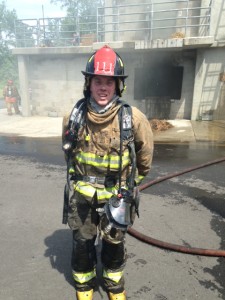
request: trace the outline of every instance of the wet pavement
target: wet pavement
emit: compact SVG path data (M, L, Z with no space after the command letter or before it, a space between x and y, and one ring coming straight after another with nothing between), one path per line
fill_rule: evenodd
M1 192L0 207L0 253L1 261L0 286L0 299L13 300L36 300L75 299L70 270L71 233L67 226L61 225L63 193L66 168L61 147L60 135L51 137L53 123L59 120L50 119L50 130L46 134L45 120L41 129L35 125L35 138L13 134L11 126L8 133L4 132L0 135L0 188ZM191 171L154 185L142 191L141 195L140 218L135 221L134 229L159 240L186 246L207 249L225 249L225 189L224 185L225 171L225 161ZM163 249L143 243L128 234L127 238L128 258L125 274L128 299L158 300L205 299L203 300L225 299L225 262L223 257L212 257L186 254ZM166 133L155 134L155 147L152 168L144 183L166 175L172 174L225 157L225 151L223 122L213 125L209 122L198 122L195 129L193 125L186 121ZM101 286L94 296L94 300L108 299ZM24 126L20 122L19 129ZM216 132L215 127L221 128ZM2 128L0 120L0 133ZM23 118L18 116L12 118Z
M69 229L61 224L62 202L62 193L65 180L65 166L61 149L61 138L30 138L14 136L0 136L1 190L1 220L0 225L1 241L2 274L0 278L1 286L0 299L14 299L18 300L31 299L75 299L70 272L71 234ZM225 249L224 197L225 193L224 183L225 163L223 162L197 170L152 186L142 191L142 198L140 212L141 218L136 220L134 228L142 233L160 240L193 247L220 249ZM225 265L224 258L206 257L182 254L145 244L128 235L127 241L128 255L128 260L125 274L128 293L128 299L158 300L203 299L225 299ZM152 169L145 182L217 159L225 156L225 147L211 143L200 143L166 144L156 143L154 153ZM95 300L108 299L101 288L95 294Z
M18 136L0 136L0 154L17 156L22 157L26 157L32 159L32 161L35 161L44 163L61 165L65 165L64 156L63 158L61 147L61 139L58 137L54 138L48 137L50 138L30 138Z

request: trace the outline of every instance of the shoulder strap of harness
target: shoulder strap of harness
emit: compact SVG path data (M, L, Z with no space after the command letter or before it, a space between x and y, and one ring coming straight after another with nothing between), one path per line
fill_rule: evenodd
M134 186L134 182L136 167L136 156L134 144L134 139L132 125L132 109L130 105L126 102L122 100L118 99L117 102L121 107L119 110L118 114L120 130L120 162L119 171L121 175L122 169L122 148L123 141L128 141L128 147L130 155L132 166L131 174L127 183L130 190L133 190ZM76 103L70 115L68 126L66 140L70 140L72 149L76 148L78 133L80 127L85 124L85 116L87 109L87 101L84 97ZM119 176L120 180L119 184L121 187L121 176Z
M84 116L87 109L86 100L87 99L83 98L76 103L70 115L68 127L68 129L73 129L78 131L78 130L82 125L84 122Z
M122 142L126 140L127 142L128 140L128 146L131 162L132 167L130 176L127 183L128 185L128 190L133 191L135 183L136 161L136 155L134 141L134 137L132 125L132 109L130 105L126 102L119 99L117 103L121 103L121 108L119 112L120 134L120 164L119 171L121 174L122 170ZM121 176L119 176L119 189L121 189Z
M120 129L122 136L123 141L132 139L133 135L132 126L132 109L130 105L124 101L120 100L117 100L121 107L118 113L119 120L121 127L120 125ZM86 100L87 99L83 98L76 103L70 115L68 126L68 130L74 130L78 132L79 128L85 123L85 114L87 110Z

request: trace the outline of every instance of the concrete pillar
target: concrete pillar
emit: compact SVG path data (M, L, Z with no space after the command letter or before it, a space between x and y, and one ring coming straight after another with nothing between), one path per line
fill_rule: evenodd
M21 100L22 112L23 116L27 116L25 117L31 116L31 107L29 91L28 76L28 60L27 56L19 55L18 58L18 66L19 74L20 88Z
M196 63L195 74L194 89L193 98L192 109L191 120L198 120L200 111L200 106L202 95L202 89L205 76L205 55L204 50L198 50L197 53Z

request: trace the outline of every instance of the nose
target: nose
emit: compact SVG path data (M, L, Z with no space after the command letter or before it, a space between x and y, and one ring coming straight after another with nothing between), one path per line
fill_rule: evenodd
M101 84L100 88L101 90L105 90L106 88L106 84L102 83L104 84Z

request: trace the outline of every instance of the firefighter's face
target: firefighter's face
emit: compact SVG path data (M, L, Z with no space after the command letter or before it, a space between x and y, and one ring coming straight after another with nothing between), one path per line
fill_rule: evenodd
M103 106L107 105L112 99L116 91L116 83L114 78L113 77L101 76L94 76L91 81L90 87L91 95L94 99L98 105Z

